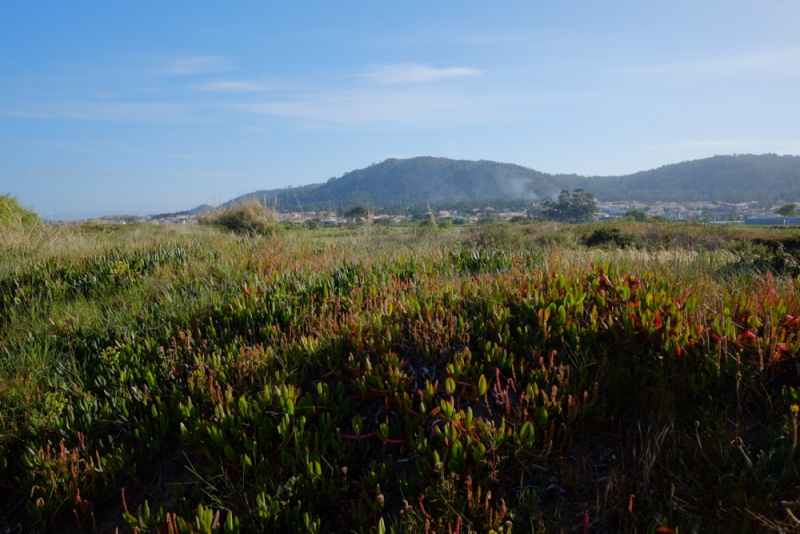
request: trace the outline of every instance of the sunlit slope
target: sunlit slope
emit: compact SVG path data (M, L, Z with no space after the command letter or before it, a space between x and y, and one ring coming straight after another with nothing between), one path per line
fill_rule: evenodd
M766 203L782 202L781 192L789 200L800 199L800 156L766 154L762 155L747 155L719 156L667 165L655 169L624 176L598 177L587 177L570 181L570 185L583 187L605 200L630 199L645 201L665 201L688 202L702 200L728 202L741 202L755 200Z
M310 210L333 209L357 205L369 205L382 207L434 205L443 207L460 203L477 203L498 200L533 200L554 195L563 189L585 188L601 200L628 199L646 201L713 201L738 202L756 200L768 203L781 201L781 192L789 200L800 198L800 157L768 154L721 156L673 164L624 176L585 176L544 173L518 165L488 161L474 161L427 157L392 159L330 179L325 183L292 188L258 191L235 199L230 202L251 198L278 204L281 210L305 209Z

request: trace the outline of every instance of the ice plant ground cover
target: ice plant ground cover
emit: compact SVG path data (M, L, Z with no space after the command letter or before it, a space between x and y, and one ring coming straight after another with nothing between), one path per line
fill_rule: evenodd
M42 227L4 234L0 244L0 527L38 531L209 533L258 532L717 532L790 531L800 528L800 454L797 450L800 332L796 231L766 229L748 234L698 225L626 224L613 234L626 236L622 250L612 242L596 249L583 246L599 226L510 225L473 228L369 228L282 231L268 237L227 234L211 228L86 227L56 230Z

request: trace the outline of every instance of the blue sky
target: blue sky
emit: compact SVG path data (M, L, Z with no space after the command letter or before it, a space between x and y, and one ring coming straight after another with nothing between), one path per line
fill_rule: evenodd
M512 162L543 171L598 175L627 173L716 154L759 153L800 154L800 0L624 2L472 2L464 1L386 2L0 2L0 194L11 193L47 218L78 218L115 213L154 213L219 203L246 192L322 181L387 158L427 155Z

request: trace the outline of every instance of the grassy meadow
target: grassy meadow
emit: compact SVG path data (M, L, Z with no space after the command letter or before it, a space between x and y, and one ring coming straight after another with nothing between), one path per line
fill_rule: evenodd
M138 532L224 534L243 532L503 533L614 532L671 533L800 531L800 453L797 448L800 383L800 231L786 228L719 227L673 223L509 224L304 229L268 222L269 236L227 231L214 226L85 225L55 228L35 224L10 226L0 232L0 531L9 532Z

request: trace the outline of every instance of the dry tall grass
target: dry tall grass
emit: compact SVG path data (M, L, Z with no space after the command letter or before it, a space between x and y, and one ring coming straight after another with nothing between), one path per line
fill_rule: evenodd
M226 207L217 209L198 215L198 223L203 224L224 227L235 233L251 235L262 235L266 236L273 235L278 229L278 217L276 211L267 207L254 199Z
M0 195L0 228L11 228L35 226L41 224L39 217L33 211L22 206L17 198L7 195Z

